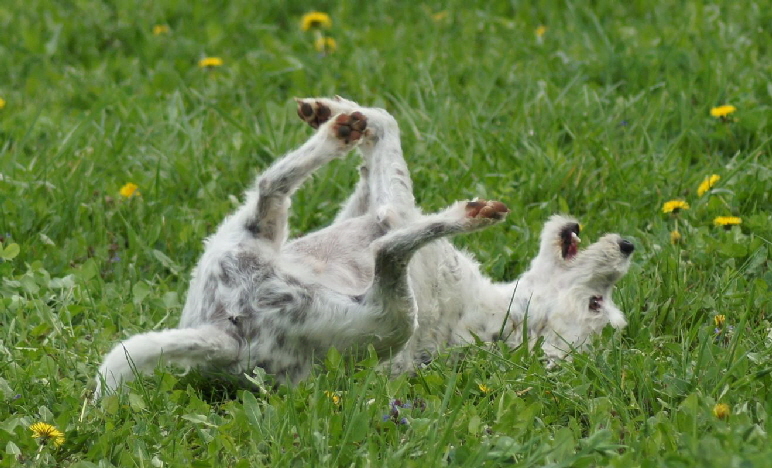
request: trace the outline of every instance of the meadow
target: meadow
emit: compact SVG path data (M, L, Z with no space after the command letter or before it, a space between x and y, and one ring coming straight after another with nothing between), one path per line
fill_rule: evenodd
M321 2L166 0L4 0L0 8L0 196L0 466L127 467L183 467L332 466L772 467L772 260L769 253L772 236L772 1L642 1L545 2L460 0L417 2ZM621 333L608 329L594 340L591 351L547 370L538 351L477 343L439 357L415 375L392 379L377 369L375 356L356 363L331 350L308 380L295 387L275 386L258 371L249 390L208 383L199 375L158 372L95 404L87 403L102 356L119 340L137 332L175 326L203 240L236 205L261 169L312 134L297 118L293 98L336 94L389 110L399 122L419 204L427 212L476 196L504 201L513 210L505 224L453 241L473 253L492 278L509 281L523 271L536 251L541 224L553 213L568 212L581 219L585 244L608 232L619 232L636 243L633 265L614 293L630 324ZM292 235L306 233L328 224L356 181L357 154L325 166L293 199ZM303 31L302 15L315 10L328 14L332 24Z

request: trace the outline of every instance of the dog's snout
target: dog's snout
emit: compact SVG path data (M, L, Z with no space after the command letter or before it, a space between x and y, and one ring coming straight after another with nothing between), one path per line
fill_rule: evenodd
M620 241L619 240L619 244L620 250L623 254L628 255L632 253L635 249L635 247L633 243L628 240L624 239Z

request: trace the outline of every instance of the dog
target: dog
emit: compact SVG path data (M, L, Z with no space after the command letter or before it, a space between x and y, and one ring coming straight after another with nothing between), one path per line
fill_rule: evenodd
M539 252L523 275L512 283L495 283L481 273L476 260L447 241L449 236L481 230L504 221L509 210L501 201L478 200L457 202L439 213L424 215L415 204L412 182L402 153L398 123L386 110L362 107L351 101L339 98L297 99L299 117L317 130L308 141L272 164L257 179L244 204L224 221L206 243L206 248L193 273L179 328L138 334L113 347L98 370L95 398L114 390L140 373L150 373L160 363L240 375L261 367L279 382L295 383L308 376L316 359L324 357L332 346L344 353L362 352L370 345L395 375L406 372L450 346L466 344L476 340L503 341L513 347L521 345L526 328L530 347L541 340L545 356L554 361L584 347L590 336L609 324L618 329L626 326L625 316L612 301L612 289L628 268L634 244L616 234L608 234L584 250L578 250L580 225L573 217L553 216L543 227ZM358 146L363 158L359 180L352 194L330 226L288 242L288 213L291 196L316 169L348 152Z

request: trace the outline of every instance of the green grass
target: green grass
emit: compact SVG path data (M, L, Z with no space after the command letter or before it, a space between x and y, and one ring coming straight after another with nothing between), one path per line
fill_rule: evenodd
M769 36L772 2L628 1L567 2L556 5L498 1L332 2L141 0L7 0L0 5L0 125L0 455L0 466L395 466L718 466L769 467L772 459L772 260L769 253L772 236L772 63ZM192 268L202 250L202 241L233 208L258 171L311 134L297 119L291 97L337 94L389 109L399 121L419 203L428 212L472 196L501 199L514 210L505 225L455 240L473 252L494 279L514 279L535 252L541 223L553 212L567 211L583 219L585 242L611 230L634 239L637 247L632 268L614 293L630 324L621 334L607 330L594 343L595 350L548 371L529 350L474 346L440 358L416 376L391 380L370 360L351 364L333 352L302 385L247 392L207 385L198 377L157 373L94 405L84 404L103 354L119 340L137 332L176 325ZM356 156L326 166L293 199L292 231L298 235L328 224L356 181ZM338 51L325 57L313 51L313 34L299 31L300 16L314 8L330 13ZM27 426L41 420L64 430L67 440L60 448L37 443ZM692 208L672 217L661 212L663 202L683 198ZM743 225L724 231L711 223L717 215L740 215ZM722 177L712 192L698 198L698 184L711 173ZM725 103L738 107L728 120L711 117L709 109ZM196 65L203 56L223 57L224 66L206 71ZM141 195L126 200L117 193L126 182L138 183ZM716 403L728 404L732 415L721 420L712 413ZM169 34L152 35L155 24L168 24ZM724 327L716 334L714 316L725 315ZM682 233L681 244L670 244L670 231ZM392 411L395 398L414 406ZM540 40L534 33L540 24L549 28Z

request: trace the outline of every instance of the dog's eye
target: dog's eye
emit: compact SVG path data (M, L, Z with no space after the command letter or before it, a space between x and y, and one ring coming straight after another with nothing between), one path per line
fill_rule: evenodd
M599 310L601 308L602 304L602 296L592 296L589 301L589 309L595 311Z

